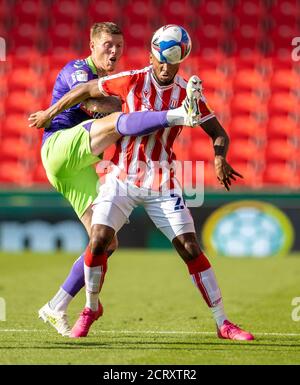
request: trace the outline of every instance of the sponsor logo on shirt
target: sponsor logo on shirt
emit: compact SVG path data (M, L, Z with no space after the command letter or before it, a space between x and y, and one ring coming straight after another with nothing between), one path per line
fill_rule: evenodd
M78 70L71 74L72 78L72 82L73 84L77 82L87 82L88 80L88 73L86 71L82 70Z

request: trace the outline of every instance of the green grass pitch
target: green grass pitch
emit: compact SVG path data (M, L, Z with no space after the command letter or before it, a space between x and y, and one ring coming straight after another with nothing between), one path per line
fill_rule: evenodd
M0 296L6 300L6 321L0 321L0 364L6 364L224 364L300 364L300 323L292 320L292 299L300 296L300 256L294 255L283 258L255 260L241 259L211 258L222 290L226 311L232 321L255 333L257 339L252 342L237 342L218 339L210 312L191 281L185 265L173 251L133 250L120 250L113 255L109 262L109 268L101 297L104 307L104 316L94 324L88 337L84 339L74 340L59 336L54 329L38 320L37 311L55 292L67 273L76 256L64 254L42 255L29 253L17 254L0 254ZM85 297L83 291L69 307L70 320L73 324L84 304Z

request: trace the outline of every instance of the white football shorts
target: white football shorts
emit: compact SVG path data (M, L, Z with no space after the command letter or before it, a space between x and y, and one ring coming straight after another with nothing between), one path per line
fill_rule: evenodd
M162 195L155 194L153 191L146 190L129 183L124 183L114 176L107 175L105 184L101 185L99 193L93 204L93 208L92 225L101 224L112 227L117 233L125 223L129 223L128 219L134 208L140 205L144 207L147 213L158 229L171 241L177 236L186 233L195 232L194 222L189 210L186 206L180 193L175 193L169 192Z

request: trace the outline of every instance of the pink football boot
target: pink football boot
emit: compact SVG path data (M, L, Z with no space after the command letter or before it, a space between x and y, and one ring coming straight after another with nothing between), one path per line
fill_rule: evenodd
M220 328L217 328L217 333L219 338L225 339L238 340L245 340L249 341L250 340L254 340L254 336L250 333L248 332L243 330L236 325L227 320L225 320L223 324Z
M72 329L71 332L70 336L71 338L75 338L86 337L93 322L99 319L103 314L103 307L100 302L99 302L97 311L92 311L90 308L86 307L84 308L75 324Z

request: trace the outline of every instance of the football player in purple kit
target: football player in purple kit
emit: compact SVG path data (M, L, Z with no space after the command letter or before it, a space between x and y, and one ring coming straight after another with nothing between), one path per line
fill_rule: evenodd
M83 224L89 236L90 235L92 211L91 204L97 195L97 184L99 179L94 166L99 161L99 157L91 154L89 143L89 135L82 123L90 119L104 116L116 111L121 111L121 102L116 98L104 98L100 101L89 100L84 104L74 106L56 116L52 121L47 124L44 132L41 152L43 164L50 182L70 203ZM62 96L79 84L110 74L115 70L123 51L124 42L122 32L118 26L111 22L94 23L90 31L90 44L91 54L87 59L70 61L59 73L54 86L51 105L55 104ZM70 329L66 312L70 302L84 285L83 269L85 256L81 255L74 263L69 275L53 298L39 310L39 317L50 324L61 334L65 336L69 335ZM118 245L115 238L110 247L110 255ZM32 124L35 114L28 119ZM103 312L101 304L99 314ZM90 111L99 111L94 113Z

